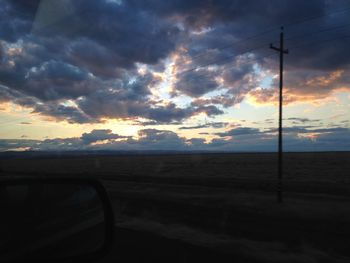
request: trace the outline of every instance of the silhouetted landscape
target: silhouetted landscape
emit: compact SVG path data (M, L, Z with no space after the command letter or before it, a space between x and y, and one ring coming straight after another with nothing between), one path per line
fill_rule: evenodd
M348 247L350 240L350 179L347 172L350 168L350 152L326 152L322 153L284 153L284 176L283 180L284 202L280 205L276 200L277 155L273 153L171 154L88 155L83 157L75 156L17 158L2 159L2 168L5 174L84 176L92 176L103 180L112 200L116 216L116 225L123 228L139 230L187 243L207 247L245 257L250 256L268 262L314 262L309 260L324 260L324 262L346 262L345 256L349 256Z

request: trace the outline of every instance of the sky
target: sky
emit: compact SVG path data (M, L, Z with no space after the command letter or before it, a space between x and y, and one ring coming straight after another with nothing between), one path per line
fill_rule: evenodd
M277 150L279 54L270 48L270 43L279 47L280 27L284 26L285 46L289 51L284 60L283 142L285 151L350 151L350 3L344 0L282 0L278 1L238 0L176 0L172 1L154 0L64 0L18 1L0 0L0 151L145 150L210 151L239 151L260 152Z

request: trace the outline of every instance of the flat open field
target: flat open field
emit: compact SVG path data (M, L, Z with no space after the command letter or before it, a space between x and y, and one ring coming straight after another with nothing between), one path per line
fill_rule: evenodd
M90 175L102 179L110 194L116 214L116 226L153 232L163 236L235 254L241 254L241 258L251 257L253 262L350 262L350 152L341 153L285 153L284 158L284 202L280 205L276 201L277 154L230 154L99 156L29 159L2 159L2 168L5 173L50 174L76 174L82 176Z
M118 176L122 175L131 176L187 176L207 176L252 179L275 179L277 168L276 164L277 158L277 154L273 153L233 153L231 154L199 154L157 155L141 155L99 156L49 158L23 159L8 159L3 160L2 165L4 170L14 172L20 171L28 172L71 173L108 174L112 176ZM324 153L284 153L284 166L285 178L289 180L303 181L307 180L341 182L350 183L350 177L347 175L350 168L350 152L328 152Z

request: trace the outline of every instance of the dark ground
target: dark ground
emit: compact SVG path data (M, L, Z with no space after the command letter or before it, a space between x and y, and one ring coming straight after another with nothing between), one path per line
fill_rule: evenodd
M235 153L231 154L187 154L177 155L133 155L111 156L98 156L50 158L39 158L27 159L25 158L3 159L2 166L4 171L19 172L77 173L86 173L96 175L108 175L114 178L117 176L172 176L170 177L191 176L200 177L204 176L215 177L224 177L250 179L275 179L277 168L276 164L277 160L277 154L271 153ZM350 168L350 152L328 152L324 153L284 153L284 167L285 179L292 181L322 181L342 183L350 183L350 177L347 175Z
M112 156L100 156L28 159L10 159L2 160L2 166L5 173L48 174L77 174L83 176L90 175L102 179L110 194L116 214L116 226L120 229L137 230L152 236L146 250L151 251L150 246L155 247L154 252L162 254L170 248L170 254L184 246L206 247L221 252L207 252L217 257L223 253L230 254L237 258L245 258L249 256L251 261L244 262L310 262L350 262L350 169L350 152L341 153L286 153L284 171L284 204L276 203L276 154L226 154L180 155ZM175 243L169 247L162 237ZM119 245L132 244L132 239ZM126 254L131 245L122 249ZM201 253L189 254L196 258ZM143 241L144 236L134 237Z

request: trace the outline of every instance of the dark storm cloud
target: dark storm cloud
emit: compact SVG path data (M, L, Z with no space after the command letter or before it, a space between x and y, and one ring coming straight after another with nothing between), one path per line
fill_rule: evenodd
M220 105L226 108L242 102L247 93L259 86L259 75L254 68L255 62L251 56L241 56L240 58L228 65L216 65L217 68L210 70L201 69L196 71L190 71L183 74L179 73L176 85L177 90L173 93L181 92L194 98L196 98L192 104L205 105L215 104ZM201 95L212 91L219 91L221 95L212 96L210 99L202 99Z
M37 104L33 105L34 109L33 112L35 113L39 113L45 116L49 116L54 118L57 120L65 120L70 123L91 123L98 122L98 120L94 119L87 115L78 108L73 106L68 106L56 103L51 103L41 104L35 103Z
M147 97L150 92L148 86L158 82L151 74L138 77L131 82L126 78L110 85L114 88L107 88L107 84L103 89L91 90L87 97L79 93L79 85L76 90L80 98L76 101L78 106L71 106L63 104L59 101L50 101L43 103L37 98L40 96L28 96L18 91L3 86L0 90L0 97L4 100L11 100L20 105L33 108L33 111L48 116L52 116L59 120L66 120L70 122L84 123L89 122L97 122L102 118L131 118L142 117L156 121L159 124L177 122L203 112L209 116L222 114L222 111L212 105L206 106L193 106L186 108L180 108L172 103L162 106L154 107L151 100L150 102ZM48 81L53 82L57 78L59 82L65 83L71 79L85 78L86 74L71 66L63 65L60 63L52 62L57 69L52 71L47 64L40 68L35 70L28 78L34 79L41 78L45 78L50 74L53 76ZM37 92L41 92L41 96L52 97L57 95L54 85L49 88L42 91L38 88ZM73 90L75 86L66 87L69 90ZM64 90L64 84L58 88ZM63 74L67 76L61 80ZM88 92L87 88L82 91Z
M165 123L175 121L179 121L193 115L194 111L191 109L184 109L176 107L173 103L166 106L161 106L154 108L152 108L150 103L146 101L139 101L123 99L113 95L109 96L106 93L98 92L87 98L82 99L79 103L80 108L90 116L97 118L123 118L125 119L130 118L143 117L149 119L154 120L158 123Z
M4 86L0 85L0 102L4 102L11 101L17 104L22 106L31 108L33 113L39 113L45 116L53 117L58 120L65 120L71 123L91 123L99 121L94 119L87 115L78 108L76 107L64 105L59 102L51 102L43 103L35 97L27 96L22 93L15 90L10 89Z
M196 108L195 112L198 113L202 113L202 112L206 114L208 116L219 115L224 113L224 111L223 111L217 107L213 105L210 105L206 106L200 106L197 108Z
M286 37L295 37L286 41L286 45L292 49L286 60L286 88L291 96L285 102L296 101L300 96L313 99L324 98L340 87L348 87L350 52L343 52L348 49L349 40L339 39L324 45L319 44L328 39L349 35L346 27L323 34L311 34L330 26L350 24L350 16L345 12L323 17L306 23L290 25L290 23L312 16L319 16L345 7L346 1L335 2L314 0L307 1L297 0L266 1L248 0L228 1L193 0L165 1L156 0L134 1L95 1L91 0L63 1L12 1L0 0L0 84L13 91L1 92L1 101L10 100L23 106L32 107L35 112L71 122L97 122L104 118L115 118L134 119L140 116L160 123L180 122L201 112L211 115L223 114L222 107L230 107L242 101L249 92L263 101L270 101L276 97L270 91L263 93L251 93L259 84L257 69L276 70L276 59L264 59L260 57L269 54L268 44L278 38L279 25L286 25ZM143 63L160 70L164 67L163 60L181 47L188 51L183 54L191 63L184 65L176 65L180 70L174 95L183 93L199 100L202 95L218 90L223 91L220 95L194 103L185 109L171 103L160 106L149 100L150 87L158 81L149 75L139 76L135 69L135 63ZM272 27L278 30L236 44L241 40ZM247 58L233 56L262 45L265 48L253 50ZM211 72L203 66L214 62L217 68ZM65 100L73 100L75 105L67 104ZM338 77L333 74L335 70L342 72ZM180 72L199 67L199 70ZM295 47L300 44L309 44L300 48ZM311 36L302 38L298 35Z
M122 1L121 4L105 1L72 1L71 4L74 11L74 15L71 19L71 24L78 24L78 29L74 32L67 32L54 28L48 32L44 31L43 34L48 33L55 33L72 36L73 40L68 45L68 53L70 58L79 66L87 67L93 74L103 77L119 76L117 72L113 68L129 69L133 67L135 62L139 62L149 64L156 64L161 58L165 58L174 47L176 42L176 37L178 30L174 24L161 20L150 12L146 12L140 9L134 9L129 6L127 1ZM67 25L66 28L73 25ZM84 52L87 50L91 52Z
M193 115L195 115L196 110L192 108L188 108L182 109L184 108L178 108L175 104L171 103L163 107L151 108L150 108L147 113L146 111L144 117L155 120L161 123L163 122L172 121L181 121Z
M287 40L286 45L291 48L291 54L286 57L286 63L288 71L286 77L286 86L290 87L290 93L312 95L317 99L317 94L324 93L322 97L329 96L332 91L340 87L348 86L348 80L344 77L349 76L349 67L350 53L346 52L350 39L341 39L342 36L349 35L348 27L344 27L321 34L311 34L317 31L321 31L334 26L350 24L350 17L347 12L338 12L334 15L329 16L325 14L343 9L347 2L299 1L281 1L276 2L248 1L216 1L210 5L206 1L196 11L206 10L210 19L202 20L203 26L209 28L209 32L203 35L192 37L187 46L190 53L194 55L194 61L189 67L191 68L212 62L216 64L226 63L225 59L215 59L231 56L231 61L236 59L232 55L249 50L265 43L267 47L253 51L256 56L255 62L268 69L277 70L274 57L266 60L259 57L268 55L268 44L278 37L278 30L243 42L238 41L259 32L263 32L275 26L286 25ZM337 69L346 69L340 80L321 90L317 90L312 86L305 87L302 80L312 79L316 74L324 76ZM250 83L242 81L245 75L237 73L237 79L242 79L240 83L231 82L235 93L229 100L227 96L220 101L226 105L230 106L240 102L249 91L257 87L258 83ZM288 26L289 24L312 17L322 16L326 16L307 22ZM321 43L330 39L336 39L332 42ZM298 48L296 46L310 43L308 45ZM244 64L236 68L244 70ZM216 47L227 47L221 50ZM295 101L296 97L289 100ZM223 74L227 78L228 74Z
M39 1L27 1L23 0L17 1L11 1L1 0L0 3L1 8L0 9L0 29L0 39L11 42L14 42L25 34L29 33L32 27L32 22L34 18Z
M110 117L115 118L132 118L141 117L156 121L159 124L177 122L198 114L203 112L210 116L224 113L213 105L207 106L192 106L185 108L178 107L173 103L169 103L165 105L154 107L151 101L145 96L148 94L148 90L144 90L145 84L144 82L141 86L136 80L134 84L130 84L133 88L123 88L117 93L113 90L100 90L78 101L78 105L85 113L94 118L106 118Z
M219 0L214 2L210 0L195 0L189 1L185 0L175 1L148 0L144 1L139 1L134 0L129 1L134 8L141 8L147 10L151 10L159 15L167 16L176 15L182 15L187 23L206 25L217 21L232 22L230 21L238 22L243 20L256 19L250 23L257 22L262 23L254 26L259 26L263 27L269 25L280 24L281 21L289 21L299 17L309 16L312 12L314 15L323 14L325 5L322 1L314 0L308 1L296 0L292 1L288 0L284 0L276 2L272 1L240 0L236 1L224 0Z
M92 76L85 70L61 60L57 55L53 55L48 46L42 47L39 43L28 40L28 42L19 42L12 46L7 45L3 58L0 65L0 75L2 84L11 88L11 89L20 91L25 94L32 96L44 101L61 99L66 98L70 98L74 99L82 95L86 95L94 89L100 84L98 80ZM56 57L58 59L52 59Z
M237 104L243 101L246 95L252 90L259 86L259 82L258 75L254 69L254 62L245 62L245 58L243 61L234 63L234 67L224 68L221 76L223 80L223 85L228 91L223 95L212 98L214 103L223 105L225 107L229 107Z
M99 110L106 107L96 107L96 113L90 106L92 100L98 98L100 103L104 103L103 95L112 96L106 103L126 100L126 104L118 105L111 111L117 111L122 108L120 112L113 112L110 116L134 117L145 109L149 116L157 116L164 121L167 117L181 119L191 114L176 108L174 113L166 112L171 109L153 107L150 103L145 103L146 97L149 93L148 87L151 83L142 77L132 80L135 74L133 70L136 62L151 64L156 64L161 58L165 58L175 45L178 28L172 23L160 20L149 12L133 9L126 4L121 4L105 1L63 1L59 2L43 1L30 4L25 1L14 2L10 1L3 1L0 10L5 15L1 17L1 23L5 23L11 30L6 31L6 26L1 28L2 39L10 42L1 42L1 57L0 72L1 84L19 92L12 94L12 99L19 100L26 96L30 97L41 106L34 107L34 111L40 112L45 115L50 114L54 117L65 116L68 121L87 122L96 120L93 116L101 116L110 117ZM62 106L59 100L82 98L79 102L83 108ZM18 27L18 20L27 25L25 30ZM21 98L16 98L19 93Z
M206 70L201 70L197 71L194 71L182 74L181 77L180 81L177 82L176 87L176 91L179 91L183 93L192 97L198 97L206 93L215 89L218 85L214 79L213 78L215 75L211 73Z
M28 93L44 100L52 100L66 98L72 98L74 99L80 96L87 95L96 88L94 85L98 85L97 81L93 78L85 71L75 66L59 61L50 60L50 61L44 63L37 68L33 68L28 71L25 77L26 82L23 89Z
M15 90L9 88L0 84L0 102L6 102L11 101L15 103L16 104L26 107L30 107L35 108L36 105L38 105L38 101L36 98L27 96Z
M225 85L229 86L233 86L238 83L243 79L247 78L251 75L254 70L253 66L255 65L252 63L244 63L241 65L237 63L232 67L224 70L222 76L225 82Z
M82 66L86 68L96 75L105 78L110 78L117 77L123 74L123 67L121 67L121 64L126 64L127 68L131 68L133 64L131 60L128 64L126 60L122 63L119 63L121 59L119 55L106 47L100 44L89 39L84 38L76 41L71 44L69 48L69 59L74 63ZM87 49L90 52L86 52Z
M109 76L116 75L117 69L131 69L136 61L149 64L155 64L160 58L164 58L175 45L174 37L177 33L177 27L165 21L160 21L150 14L141 10L135 10L124 4L119 5L102 1L41 1L40 5L31 5L24 2L18 3L14 1L3 1L4 5L1 10L11 19L2 20L9 24L16 19L21 19L33 25L34 35L30 35L29 30L16 34L18 40L27 37L48 42L50 38L63 38L64 42L56 42L56 50L60 52L60 56L80 67L85 67L98 76ZM55 42L50 44L55 47ZM36 16L34 21L33 12ZM76 30L71 32L72 27Z
M197 20L196 24L201 24L202 27L210 27L211 31L204 37L198 37L198 41L192 46L194 51L199 50L217 49L219 47L232 44L233 40L238 40L259 32L266 31L267 28L276 27L303 19L307 17L321 15L326 13L328 9L324 2L315 0L306 2L301 0L297 1L284 0L277 3L274 1L232 1L225 0L221 1L184 1L186 0L174 3L164 4L163 1L151 1L153 4L146 4L144 0L140 4L143 8L147 8L164 15L172 16L176 14L181 17L186 21L187 17L192 15L193 19ZM251 41L240 44L240 48L250 45L258 40L260 44L261 38L259 39L251 39ZM238 46L233 44L231 50L235 50Z
M239 36L252 30L254 32L261 32L269 28L282 25L286 25L286 38L291 37L295 37L290 40L286 39L286 47L290 47L292 53L286 58L288 67L308 69L314 69L316 68L330 70L341 67L349 64L349 54L343 56L341 51L349 43L341 39L321 45L320 42L333 38L346 35L347 30L339 31L331 31L325 34L311 35L311 32L322 30L331 26L346 24L350 22L348 13L341 13L331 16L325 16L307 23L297 24L289 26L289 24L309 18L324 15L330 12L343 9L348 3L344 1L336 3L315 0L311 1L291 1L285 0L276 2L272 1L265 2L259 1L239 1L240 3L230 4L225 8L220 8L221 12L229 16L223 16L227 18L235 14L232 20L236 22L236 26L245 25L240 32L233 24L230 28L232 33ZM267 38L262 37L251 40L249 43L255 42L258 44L270 41L279 36L277 31L273 34L269 34ZM306 44L301 48L292 48L296 46ZM249 12L243 11L243 9L250 10ZM296 36L304 36L304 38L299 38ZM265 52L256 51L257 54Z

